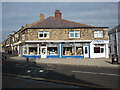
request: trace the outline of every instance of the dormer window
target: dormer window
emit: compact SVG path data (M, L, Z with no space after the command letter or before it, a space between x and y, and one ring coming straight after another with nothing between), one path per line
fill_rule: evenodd
M38 34L38 38L40 39L44 39L49 38L49 32L47 31L39 31Z

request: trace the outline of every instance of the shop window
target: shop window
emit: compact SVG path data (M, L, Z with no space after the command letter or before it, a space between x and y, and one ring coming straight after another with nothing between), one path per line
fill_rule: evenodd
M103 31L94 31L94 38L103 38Z
M37 47L29 47L29 55L37 55Z
M80 31L70 31L69 33L69 37L72 38L80 38Z
M86 43L82 44L84 43L69 43L61 45L63 46L63 55L70 56L72 55L77 56L83 56L83 45Z
M104 53L104 48L96 47L94 47L94 53Z
M48 47L47 50L48 55L58 55L58 48L56 47Z
M100 52L103 53L104 53L104 48L100 48Z
M100 47L94 47L94 53L100 53Z
M83 47L76 47L76 55L80 56L83 55Z
M24 47L24 55L27 55L27 47Z
M63 55L69 55L67 56L74 55L75 55L74 51L73 53L72 50L73 52L72 47L63 47Z
M49 32L47 31L39 31L38 34L39 39L48 38L49 38Z

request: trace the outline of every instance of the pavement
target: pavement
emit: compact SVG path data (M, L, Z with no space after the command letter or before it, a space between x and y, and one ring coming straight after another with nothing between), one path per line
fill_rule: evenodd
M29 61L36 62L38 64L61 64L65 65L63 64L67 65L65 64L70 65L82 65L89 66L104 67L118 67L120 64L120 63L118 64L112 64L112 62L111 58L93 58L95 59L89 58L80 59L72 58L61 59L57 58L30 58ZM22 61L20 62L25 61L26 61L26 58L12 55L8 54L6 54L7 58L7 60L10 60L15 61L13 60L18 61Z

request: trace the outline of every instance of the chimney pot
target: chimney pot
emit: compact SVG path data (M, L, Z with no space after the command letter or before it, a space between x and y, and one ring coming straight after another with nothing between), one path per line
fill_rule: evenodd
M55 10L55 17L59 19L63 18L62 17L62 12L61 14L60 10Z

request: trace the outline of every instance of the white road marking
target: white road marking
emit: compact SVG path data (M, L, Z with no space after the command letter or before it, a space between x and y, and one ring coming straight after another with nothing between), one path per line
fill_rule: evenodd
M120 76L120 75L116 74L105 73L101 73L91 72L79 71L73 71L71 72L79 73L83 73L92 74L96 74L107 75L116 76Z
M30 70L27 71L28 73L32 71Z
M39 70L39 72L44 72L44 70Z
M47 69L50 70L54 70L52 69Z

